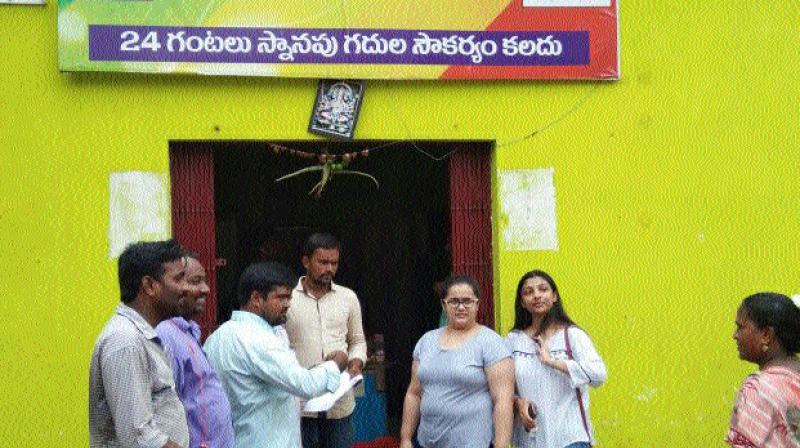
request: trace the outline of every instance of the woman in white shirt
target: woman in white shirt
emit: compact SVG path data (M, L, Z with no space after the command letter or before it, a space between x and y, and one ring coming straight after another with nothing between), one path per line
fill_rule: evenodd
M514 443L521 448L589 448L595 443L589 416L589 403L588 386L597 387L604 383L607 377L606 368L588 335L571 320L564 310L557 286L550 275L540 270L534 270L523 275L518 284L515 305L515 325L506 340L514 355L517 397L514 402L518 417L514 431Z

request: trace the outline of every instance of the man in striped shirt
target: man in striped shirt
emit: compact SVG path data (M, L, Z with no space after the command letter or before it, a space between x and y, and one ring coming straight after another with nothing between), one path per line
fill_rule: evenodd
M141 242L128 246L118 259L118 272L122 304L118 304L116 311L99 335L93 351L90 367L89 402L89 425L90 447L180 448L189 446L189 434L184 409L176 393L170 362L154 329L159 322L181 313L188 290L184 277L186 267L185 250L175 242L171 241Z

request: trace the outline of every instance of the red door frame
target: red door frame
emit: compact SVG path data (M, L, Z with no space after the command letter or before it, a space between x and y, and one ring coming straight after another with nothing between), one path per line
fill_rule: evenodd
M491 208L491 150L488 144L483 145L475 143L473 147L464 147L450 155L450 190L452 267L454 273L470 275L476 279L481 288L481 305L478 310L477 320L490 328L494 327Z
M491 210L491 150L488 143L459 143L463 147L452 153L449 160L450 175L451 231L452 267L454 273L470 275L476 279L481 287L481 306L478 313L478 321L492 328L494 323ZM206 312L198 319L204 338L217 327L217 299L216 276L217 269L214 188L214 155L212 142L173 142L170 146L170 166L173 237L197 255L206 268L210 292L206 302Z
M216 251L216 235L214 197L214 157L212 144L204 142L181 142L170 144L170 166L173 238L197 255L206 269L207 281L210 291L206 301L205 313L197 319L204 338L217 327L217 298L216 275L217 266Z

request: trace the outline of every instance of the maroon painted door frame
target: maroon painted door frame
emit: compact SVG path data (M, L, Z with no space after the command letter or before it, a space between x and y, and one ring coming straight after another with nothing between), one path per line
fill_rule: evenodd
M454 273L470 275L476 279L481 288L481 304L478 310L477 320L492 329L494 325L491 211L491 151L488 145L476 144L474 148L462 148L450 155L450 191L452 268Z
M477 143L473 146L466 144L450 156L451 247L453 272L474 276L482 289L478 320L485 325L494 327L491 208L491 152L487 144ZM173 237L182 244L198 255L207 272L207 282L211 291L207 299L205 312L198 320L205 337L217 327L217 299L216 276L217 266L214 191L214 167L213 144L209 142L179 142L170 144L170 166Z
M214 163L212 143L191 142L171 143L170 150L170 166L173 238L197 255L205 268L210 292L206 300L205 312L197 319L204 338L217 327L216 249L214 189Z

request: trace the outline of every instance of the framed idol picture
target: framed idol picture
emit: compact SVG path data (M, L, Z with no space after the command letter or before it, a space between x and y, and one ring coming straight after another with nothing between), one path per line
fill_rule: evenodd
M343 80L320 80L309 126L309 132L327 136L352 139L358 118L364 91L364 85L361 81Z

